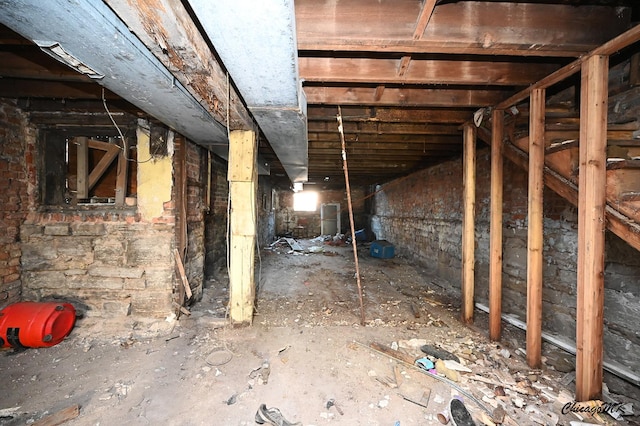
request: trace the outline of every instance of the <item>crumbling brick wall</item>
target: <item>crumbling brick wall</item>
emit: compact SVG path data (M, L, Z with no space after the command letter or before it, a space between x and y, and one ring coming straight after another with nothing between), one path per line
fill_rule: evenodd
M450 286L443 288L457 301L460 297L462 221L462 160L447 162L386 184L383 191L374 196L372 226L380 238L384 238L395 244L397 252L410 258L448 280ZM575 341L575 320L577 277L577 209L549 189L544 190L544 256L543 329L561 336L570 341ZM635 318L640 314L640 258L639 253L607 230L605 293L605 330L604 334L606 359L617 362L635 372L640 366L640 326ZM505 159L504 180L503 253L503 312L526 320L527 232L527 173ZM490 161L488 148L478 150L477 156L475 297L476 301L487 304L489 267Z
M206 182L208 175L206 150L190 142L187 142L186 163L186 212L187 238L187 252L185 258L185 269L193 295L193 302L201 299L204 282L205 246L205 214L209 207L205 204L206 200L205 193L207 189ZM178 215L183 214L178 211Z
M210 203L210 208L205 218L205 245L206 253L205 274L206 280L217 279L222 275L226 274L226 268L227 246L226 242L227 228L227 219L229 188L227 178L227 171L228 167L226 161L222 160L217 157L212 157L212 167Z
M0 189L0 255L0 309L5 306L20 299L22 290L21 269L21 249L19 235L20 226L30 209L29 192L33 190L29 177L33 177L35 173L34 155L35 129L29 126L26 117L14 104L4 101L0 101Z

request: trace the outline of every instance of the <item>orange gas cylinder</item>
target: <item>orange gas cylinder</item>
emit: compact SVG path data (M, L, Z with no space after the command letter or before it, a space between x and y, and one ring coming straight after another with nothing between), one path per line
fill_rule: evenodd
M61 342L71 331L75 323L76 313L74 306L69 303L45 302L18 302L5 307L0 313L0 347L30 348L51 347Z

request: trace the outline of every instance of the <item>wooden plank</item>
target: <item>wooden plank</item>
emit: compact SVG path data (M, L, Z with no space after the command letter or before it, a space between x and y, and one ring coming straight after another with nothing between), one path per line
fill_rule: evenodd
M563 141L554 143L548 146L545 150L545 155L546 155L562 151L567 149L576 148L579 146L579 139L568 139Z
M174 254L176 269L178 273L181 282L184 288L188 300L192 297L192 293L184 267L181 256L177 249L174 249Z
M256 210L257 184L256 159L257 152L256 135L251 131L232 131L230 135L228 172L230 184L230 200L231 204L230 219L229 270L230 292L230 319L233 324L251 324L253 317L253 307L255 299L255 285L254 266L257 222L257 214Z
M370 347L385 354L386 355L396 359L407 363L413 366L417 357L412 356L391 348L385 345L376 342L370 343Z
M255 158L253 158L256 148L256 143L255 132L251 131L239 131L234 133L235 136L234 141L235 146L233 152L229 150L229 158L228 181L240 181L251 182L254 180L255 168Z
M127 141L122 139L123 149L119 151L118 157L115 194L115 204L118 206L124 206L127 194L129 161L128 157L129 153Z
M419 45L413 44L415 53L473 54L482 55L507 54L518 56L529 55L549 56L558 55L577 57L614 36L628 27L630 19L629 12L618 14L615 8L598 6L582 5L577 16L573 5L518 3L518 13L513 13L513 4L504 2L440 2L430 20ZM296 1L297 42L300 50L342 50L347 49L372 52L410 52L407 48L412 43L411 32L416 30L415 19L422 1L396 0L392 2L374 2L363 0L352 0L348 2L319 2L311 0ZM498 28L478 23L500 23ZM569 21L574 22L570 28L563 24ZM401 46L393 46L394 41ZM427 15L426 5L423 14Z
M461 311L462 321L468 324L473 323L474 304L475 238L475 190L476 154L475 150L476 142L476 136L475 127L466 124L463 130L464 140L463 167L463 196L464 200L462 248L462 304Z
M520 42L516 43L509 43L497 41L488 46L479 41L460 42L439 40L431 41L427 40L387 39L383 38L357 37L347 39L336 37L329 37L325 35L320 37L298 39L298 50L316 52L364 52L426 54L448 54L471 55L506 56L543 57L576 58L597 46L593 43L585 44L576 43L559 45L560 44L541 46L536 49L530 49L531 45Z
M121 148L119 146L101 142L99 143L105 145L106 152L90 173L88 180L89 189L93 188L98 181L104 174L112 163L118 156L121 152ZM97 141L93 141L89 140L89 146L93 147Z
M490 340L499 341L501 336L502 296L502 275L503 253L502 241L503 231L503 148L504 120L504 110L492 110L491 164L491 191L490 244L489 296L489 330Z
M344 105L408 106L423 107L480 107L496 103L505 98L509 93L502 90L489 90L447 89L436 89L405 87L387 87L378 84L375 89L366 87L330 87L306 86L304 90L309 104Z
M424 0L417 20L416 27L413 34L413 40L420 40L423 35L432 16L437 0Z
M297 251L304 251L303 247L294 239L292 238L285 238L286 242L288 243L292 250Z
M346 58L314 57L299 57L299 63L300 77L307 82L356 83L370 83L381 84L396 83L429 84L451 84L470 85L474 84L498 86L529 85L539 80L557 70L558 66L554 64L530 64L510 62L473 61L465 60L445 60L415 59L411 61L411 67L400 77L397 72L397 59Z
M640 169L640 160L636 159L610 159L612 158L606 160L606 170L632 169Z
M603 339L605 252L606 162L606 142L608 91L608 56L592 55L584 63L581 82L581 111L580 162L578 212L578 245L576 330L576 400L583 401L600 398L602 393L603 363Z
M80 405L75 404L57 412L32 423L33 426L57 426L65 423L70 420L78 417L79 415Z
M77 170L76 174L77 186L77 199L85 199L89 197L89 167L88 144L88 137L78 137L74 139L77 150Z
M544 140L545 118L545 89L537 89L531 92L531 105L529 151L528 216L527 285L527 333L526 356L528 365L532 368L539 368L541 364L542 302L543 267L543 223L544 219L543 204L544 176Z

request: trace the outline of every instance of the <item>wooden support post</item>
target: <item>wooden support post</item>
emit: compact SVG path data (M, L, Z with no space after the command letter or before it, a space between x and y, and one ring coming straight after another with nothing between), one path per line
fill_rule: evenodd
M492 115L491 165L491 197L490 242L489 299L489 331L490 339L494 341L500 340L501 334L502 273L503 253L502 241L503 231L503 144L504 122L504 110L493 110Z
M230 133L228 176L230 184L230 191L229 195L231 204L230 217L229 267L230 291L230 321L235 324L248 324L252 323L255 292L254 263L257 220L256 203L257 172L256 165L257 144L255 132L238 130Z
M88 198L89 190L89 166L88 143L88 137L76 137L75 141L77 149L77 169L76 173L77 177L77 199L84 199Z
M125 140L122 140L122 149L119 153L117 161L117 172L115 194L115 204L122 207L125 203L125 199L127 195L128 179L128 168L129 164L128 157L128 146Z
M581 82L580 141L579 153L580 157L578 212L577 320L576 355L576 400L583 401L600 398L602 391L603 365L603 340L604 280L606 179L606 169L608 73L609 56L595 55L583 62Z
M464 140L463 169L463 190L464 208L462 246L462 321L469 324L473 323L474 305L474 298L475 228L475 191L476 151L476 134L475 127L469 124L464 126L463 135Z
M545 126L545 89L535 89L531 92L530 107L529 165L528 198L528 236L527 287L527 316L526 356L528 365L532 368L539 368L541 364L542 322L542 294L543 262L543 220L544 156L545 140L544 136Z

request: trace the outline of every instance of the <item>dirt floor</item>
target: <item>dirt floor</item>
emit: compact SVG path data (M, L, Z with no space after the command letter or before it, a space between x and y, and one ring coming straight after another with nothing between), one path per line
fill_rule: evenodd
M491 424L492 417L509 425L566 425L581 418L587 423L637 424L639 417L629 416L617 420L604 413L595 418L562 411L566 404L573 401L572 356L545 347L545 367L541 370L530 371L523 358L524 334L506 326L502 345L489 342L486 335L486 316L478 311L473 328L460 324L456 298L443 293L441 279L397 256L392 259L371 258L366 246L361 247L359 258L364 295L365 325L360 325L360 308L351 246L331 246L319 241L299 241L305 250L297 253L284 243L262 251L257 269L259 284L255 319L252 327L234 328L225 324L228 283L223 279L208 284L202 301L191 307L191 316L152 322L132 319L115 323L80 318L70 336L58 345L47 349L9 350L0 351L0 425L36 424L51 415L73 417L76 405L80 413L65 425L254 425L258 406L276 407L288 421L307 425L439 425L438 414L444 414L452 398L460 398L477 424ZM410 361L424 356L421 347L428 344L457 356L460 363L439 363L439 374L399 361L396 357L408 357ZM632 402L636 411L639 403L626 395L606 394L615 402ZM398 349L391 357L371 347L375 343L383 350Z

